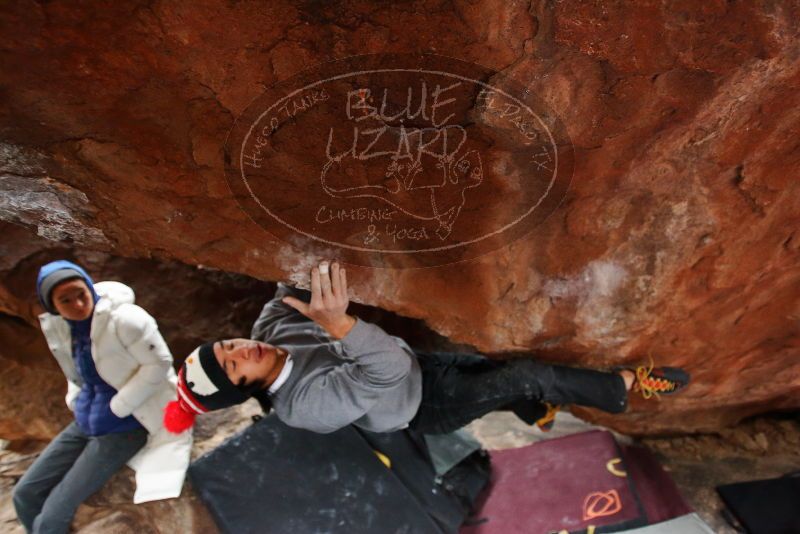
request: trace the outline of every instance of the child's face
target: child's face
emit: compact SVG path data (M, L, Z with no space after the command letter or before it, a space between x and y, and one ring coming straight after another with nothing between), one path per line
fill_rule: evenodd
M84 281L80 279L72 279L59 284L51 291L51 299L54 307L64 319L77 321L84 320L90 317L92 313L94 305L92 294Z

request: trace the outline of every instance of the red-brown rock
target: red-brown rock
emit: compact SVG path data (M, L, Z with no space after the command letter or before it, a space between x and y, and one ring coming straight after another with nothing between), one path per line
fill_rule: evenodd
M797 3L710 2L636 3L610 2L479 2L464 6L417 1L410 4L229 3L211 0L200 4L7 2L1 9L3 102L0 119L3 135L0 216L37 229L39 235L129 257L168 259L274 280L300 277L315 258L267 234L244 214L227 189L223 153L226 135L245 108L265 87L327 60L374 52L434 52L481 64L510 75L559 114L568 131L575 151L572 185L560 207L528 236L475 259L426 269L374 269L352 265L348 269L355 299L427 321L439 333L487 352L524 351L551 360L591 366L644 362L651 353L658 363L683 366L694 375L692 387L675 399L633 405L629 414L601 421L632 434L716 429L754 413L800 407L800 298L800 144L800 47ZM500 174L512 176L521 171L512 160Z

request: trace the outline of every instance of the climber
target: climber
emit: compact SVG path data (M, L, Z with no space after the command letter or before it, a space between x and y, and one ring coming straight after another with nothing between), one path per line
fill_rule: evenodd
M37 286L39 300L46 312L40 315L41 327L50 348L67 379L66 403L76 419L55 437L17 483L13 492L13 501L19 520L28 533L66 533L79 504L103 486L110 477L127 463L136 469L136 488L134 503L176 497L180 494L190 456L191 432L177 437L163 429L163 408L175 396L176 383L171 354L153 318L144 310L134 304L134 293L128 286L112 281L94 283L83 268L63 259L46 264L39 271Z
M389 432L409 426L425 434L449 433L494 410L511 410L527 423L538 421L546 428L559 404L579 404L618 414L626 409L628 394L633 389L648 397L674 393L685 387L690 378L682 369L663 367L622 368L609 372L542 364L529 359L495 361L476 354L430 353L414 352L403 339L386 334L380 327L345 313L349 303L345 270L336 263L323 262L311 270L311 293L281 283L275 297L267 303L253 326L250 339L229 339L202 344L187 358L178 374L178 398L165 410L165 428L178 433L192 425L196 415L243 402L254 396L266 410L272 409L285 424L322 433L333 432L349 424L374 432Z

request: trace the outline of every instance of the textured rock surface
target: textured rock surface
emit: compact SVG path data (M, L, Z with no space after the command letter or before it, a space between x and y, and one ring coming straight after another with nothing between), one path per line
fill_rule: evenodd
M275 280L288 278L310 265L306 254L272 238L249 220L232 199L224 179L222 148L234 120L265 87L317 62L368 52L436 51L510 74L560 113L576 149L573 184L560 208L529 236L481 258L442 267L413 270L349 268L353 292L359 300L424 320L438 332L488 352L533 351L550 360L594 366L643 361L650 352L662 363L685 366L695 378L691 390L670 402L634 404L629 414L603 421L625 432L645 433L719 428L753 413L800 406L800 307L800 180L800 52L797 2L679 2L669 3L484 1L469 3L416 2L402 6L349 2L323 7L314 2L227 3L5 3L1 12L3 103L0 113L0 217L36 228L39 235L131 257L169 259Z

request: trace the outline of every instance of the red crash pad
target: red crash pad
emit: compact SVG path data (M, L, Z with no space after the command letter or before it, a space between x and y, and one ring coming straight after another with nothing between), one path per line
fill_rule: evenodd
M624 454L609 431L596 430L540 442L521 448L491 452L493 471L492 479L468 525L461 528L461 534L544 534L563 531L575 533L592 529L596 533L624 530L675 517L690 511L669 477L645 449L635 448L629 450L629 456L633 461L629 470ZM635 484L636 479L643 485L647 502L643 505Z

